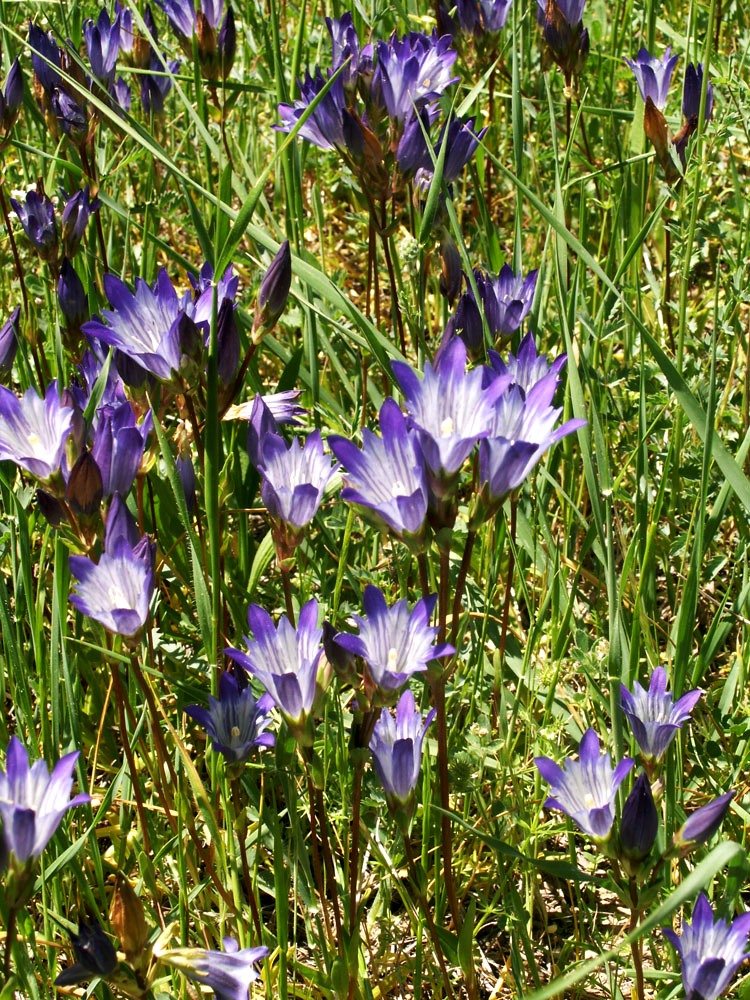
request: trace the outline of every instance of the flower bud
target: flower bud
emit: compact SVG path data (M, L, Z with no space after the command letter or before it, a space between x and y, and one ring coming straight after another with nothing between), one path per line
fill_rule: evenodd
M446 231L442 240L440 253L441 265L441 273L439 281L440 292L446 297L451 308L460 292L463 279L463 271L461 259L458 249L451 235Z
M110 914L110 922L113 930L119 939L120 945L128 960L134 965L144 951L149 937L149 929L147 925L143 905L125 876L118 872Z
M732 790L691 813L681 828L674 836L674 846L680 850L687 851L709 840L721 825L729 809L730 803L736 793Z
M201 67L206 78L213 81L217 80L217 38L213 27L204 13L199 10L196 20L196 32L198 51Z
M253 336L255 340L255 333L260 327L264 333L273 328L284 309L287 301L291 284L292 272L291 254L289 241L285 239L263 278L260 287Z
M88 318L88 306L86 294L82 283L74 267L66 256L63 261L57 287L58 300L62 314L71 328L76 329Z
M0 375L6 375L11 371L17 350L19 339L19 325L20 307L17 307L6 322L0 329Z
M646 774L641 774L636 780L623 808L620 829L620 837L623 853L627 859L638 862L646 858L654 844L658 829L658 816L652 795L650 783Z
M21 106L23 95L23 80L18 59L17 57L13 63L6 79L4 92L0 90L0 127L7 132L15 122Z
M80 455L72 469L65 491L65 497L75 513L86 516L90 516L96 513L100 506L103 494L102 474L95 460L90 451L86 448Z
M56 87L51 94L51 107L60 130L75 144L83 142L87 135L88 127L85 108L80 105L62 89Z
M99 210L101 202L97 197L91 198L89 187L85 187L66 198L65 206L63 210L61 224L64 256L70 259L74 257L79 248L89 222L93 214Z
M218 52L220 68L220 74L223 80L227 79L234 63L236 52L236 32L235 19L232 7L229 4L218 37Z
M69 986L78 984L96 977L106 977L115 971L118 965L115 948L98 923L88 924L81 920L77 934L70 934L76 958L75 964L62 971L55 980L55 986Z

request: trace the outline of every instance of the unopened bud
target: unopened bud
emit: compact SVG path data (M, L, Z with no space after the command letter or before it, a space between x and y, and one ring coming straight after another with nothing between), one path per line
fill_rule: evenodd
M17 307L6 322L0 329L0 375L6 375L11 371L18 347L19 337L19 325L20 307Z
M709 840L720 827L728 811L735 792L731 790L690 814L680 830L674 835L674 846L684 852Z
M103 484L101 472L90 451L84 450L76 462L71 472L65 491L65 497L76 514L90 516L96 513L100 506L103 494Z
M651 790L649 779L645 774L641 774L636 781L623 807L620 830L620 837L623 853L627 859L638 862L647 857L653 846L658 830L658 816Z
M63 261L57 287L58 301L64 317L71 328L78 329L88 316L88 308L87 299L84 287L73 265L66 257Z
M70 934L76 958L75 964L62 971L55 980L55 986L69 986L84 982L96 977L107 977L116 970L118 963L115 948L98 923L87 924L81 920L77 934Z
M291 284L292 272L291 252L289 241L285 240L280 247L269 267L260 285L253 335L254 341L258 330L265 332L273 328L284 309L288 298Z
M127 879L118 872L110 915L110 923L119 940L121 948L132 965L145 949L149 935L143 905Z
M463 279L463 271L461 259L458 249L451 235L447 231L443 237L440 250L441 268L441 273L439 281L440 292L447 298L449 305L453 306L454 302L460 293Z

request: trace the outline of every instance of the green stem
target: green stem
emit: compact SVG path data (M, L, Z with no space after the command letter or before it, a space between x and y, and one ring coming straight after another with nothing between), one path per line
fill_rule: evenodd
M9 980L12 960L13 947L16 937L16 926L18 909L15 907L11 907L8 918L6 930L6 936L3 967L3 979L5 983Z
M142 833L144 853L148 856L151 852L146 816L139 780L128 732L125 710L126 695L119 671L119 665L114 662L110 663L113 682L113 693L117 706L121 741L130 773L135 801Z
M434 952L441 970L446 990L446 995L451 999L454 995L449 974L428 902L424 894L421 890L416 864L411 844L406 834L403 838L407 860L415 894L424 915Z

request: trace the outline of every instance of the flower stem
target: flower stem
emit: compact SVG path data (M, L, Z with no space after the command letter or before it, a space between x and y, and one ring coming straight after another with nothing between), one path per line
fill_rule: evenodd
M443 864L443 872L448 905L457 933L460 926L460 914L453 875L452 835L450 817L450 800L448 754L448 736L446 710L446 683L448 667L431 684L436 714L438 753L439 797L441 809L441 849ZM438 596L439 622L439 641L444 643L447 633L447 615L449 599L450 577L450 543L440 546L440 574Z
M390 244L390 237L386 233L381 231L381 239L383 247L384 257L386 263L391 291L392 305L392 312L395 317L399 340L399 344L402 355L406 356L406 346L403 321L391 251Z
M635 1000L645 1000L645 986L643 972L642 943L640 939L631 942L631 952L636 976L635 987ZM629 877L629 887L631 902L631 914L629 928L629 933L636 929L639 921L640 913L638 897L637 884L634 878Z
M445 678L441 677L431 684L436 714L438 753L438 770L441 813L441 849L443 864L443 873L448 904L455 929L457 933L460 926L460 914L453 873L452 832L450 818L450 796L449 781Z
M420 883L413 851L408 836L404 834L403 838L407 860L415 894L420 904L426 922L433 947L444 981L446 989L446 995L452 999L454 995L449 975L433 918L426 898L420 887Z
M121 741L130 773L136 805L142 832L144 853L148 856L151 852L145 810L139 781L128 733L125 709L126 695L119 672L119 665L115 662L111 662L114 698L117 705Z
M295 626L295 615L293 598L291 580L291 575L288 568L284 565L284 561L280 559L280 570L285 600L286 612L288 620L293 627Z
M248 861L246 841L245 837L246 829L244 822L237 826L237 814L239 810L235 807L235 803L243 803L244 792L241 780L238 778L231 782L231 794L228 798L226 805L231 812L232 829L236 831L239 848L245 894L250 907L258 942L263 943L263 928ZM244 805L240 806L244 810Z
M308 762L305 757L304 761L307 780L309 807L309 817L311 833L311 849L313 865L313 871L329 943L334 944L334 937L327 904L320 855L318 832L318 822L316 810L316 797L314 784Z
M517 498L513 495L510 500L510 511L508 567L501 621L501 633L499 651L500 668L495 677L493 693L492 718L493 725L497 726L500 702L500 681L502 676L508 630L513 578L515 567L515 545L517 514Z
M11 907L9 912L6 929L6 935L3 968L3 980L6 984L10 977L13 947L16 937L16 926L18 909L15 907Z
M452 609L450 640L451 644L455 646L458 635L461 606L464 591L469 569L471 564L471 559L476 538L476 532L471 530L468 533L457 580Z

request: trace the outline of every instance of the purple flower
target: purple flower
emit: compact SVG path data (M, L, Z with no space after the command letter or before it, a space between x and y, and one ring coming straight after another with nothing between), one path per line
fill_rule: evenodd
M411 117L414 107L418 109L441 94L446 88L460 78L450 75L458 53L451 48L452 39L449 34L438 38L436 31L431 35L411 32L399 40L394 32L387 42L379 41L376 46L376 65L372 82L372 95L377 104L384 108L392 122L402 124Z
M114 10L119 26L120 38L119 43L120 51L129 57L133 52L137 34L137 30L135 26L131 10L123 5L119 0L115 0Z
M79 247L89 222L93 214L99 210L101 203L97 197L91 199L88 185L87 186L66 199L65 206L63 210L61 224L64 255L70 259L74 257Z
M127 113L131 111L132 97L131 88L122 77L118 77L110 92L112 96L121 110Z
M192 38L196 25L196 15L193 0L157 0L158 5L166 15L172 28L182 42Z
M228 5L225 17L218 34L217 43L217 53L218 71L221 79L226 80L230 73L236 56L236 31L235 18L232 6Z
M306 723L315 703L319 660L322 654L322 628L318 628L318 604L313 598L300 610L298 626L296 630L285 615L281 617L276 629L269 614L258 605L251 604L248 613L248 624L255 641L245 638L248 648L247 654L236 648L225 649L226 654L261 682L286 720L296 738L305 737Z
M192 0L156 0L165 13L185 53L191 57L195 38L201 68L205 77L214 82L228 77L236 52L236 32L233 10L229 5L224 16L224 0L201 0L200 9L197 14Z
M454 36L459 33L468 37L472 36L479 41L485 33L490 36L496 35L505 26L513 0L457 0L456 7L456 22L451 18L446 7L441 4L440 7L438 23Z
M133 532L135 527L120 498L116 496L111 505L107 519L104 550L97 564L84 556L70 556L70 570L78 580L76 591L70 595L70 603L84 614L100 623L109 631L129 637L135 635L146 622L150 602L154 589L154 570L155 544L145 535L133 545Z
M53 88L60 86L62 81L58 71L61 67L61 53L51 33L45 33L41 28L30 22L28 39L32 55L32 65L34 73L39 83L49 97Z
M21 107L23 96L23 80L18 59L16 57L6 78L4 91L0 89L0 128L7 133L13 125Z
M396 810L408 805L413 795L420 773L423 742L427 729L436 715L435 709L431 709L423 723L421 713L416 710L413 693L407 689L401 696L397 704L395 720L390 710L384 709L376 724L369 744L376 772L385 792L389 807Z
M444 143L446 147L442 179L448 186L458 179L464 167L473 156L479 143L487 130L486 127L477 133L473 130L474 119L465 120L455 117L446 128L443 128L430 154L425 145L425 153L416 170L415 183L417 187L427 190L432 182L435 165ZM399 159L399 165L402 172L408 175L409 171L405 171ZM400 154L404 138L398 147ZM420 135L423 130L419 127Z
M95 337L136 361L140 367L166 382L180 369L182 356L181 322L183 318L185 302L180 302L166 270L161 268L152 289L142 278L136 279L135 293L130 292L125 283L111 273L104 276L104 289L113 310L103 310L104 322L96 318L82 326L85 335Z
M676 934L671 928L664 928L663 933L680 955L682 979L686 1000L716 1000L728 987L736 972L748 956L746 950L747 939L750 932L750 912L743 913L730 922L718 917L716 918L705 894L701 892L695 904L692 922L683 921L681 936Z
M581 22L586 0L557 0L556 7L566 22L570 25L575 25ZM548 0L537 0L537 20L539 24L544 24L547 11Z
M635 862L640 862L650 853L658 833L658 815L652 794L650 780L646 774L641 774L637 779L623 807L620 828L620 841L625 857Z
M517 275L506 263L497 277L486 276L480 272L477 276L478 290L483 303L488 324L493 336L510 337L519 327L530 311L533 301L538 272L532 269L525 278L520 271Z
M104 366L108 352L105 352L97 343L95 352L88 349L84 351L81 361L77 368L76 384L71 385L70 392L79 410L82 414L86 409L96 382ZM126 401L124 384L114 364L110 364L106 384L99 402L99 409L108 405L116 405Z
M428 489L424 464L415 431L410 431L397 403L390 396L382 404L379 419L382 438L363 428L363 447L361 451L344 437L332 436L328 439L331 450L347 471L342 498L346 501L359 504L371 510L380 524L402 538L412 538L420 535L424 526L428 505Z
M47 261L56 260L58 255L58 233L54 206L48 196L39 193L34 189L27 193L25 202L21 203L11 197L11 204L22 226L26 236L42 258Z
M340 19L326 18L326 24L332 41L332 70L335 71L346 64L346 68L341 73L346 92L351 92L355 91L361 71L368 75L372 68L372 45L366 45L361 50L357 32L354 26L352 12L345 12Z
M671 47L667 46L663 58L651 57L647 49L641 47L634 61L629 59L624 60L634 74L644 104L649 96L659 110L663 111L666 103L669 88L673 72L679 57L671 55Z
M297 418L307 415L307 410L296 402L303 392L299 389L292 389L274 393L258 394L251 399L243 403L230 406L224 417L225 420L238 420L255 421L258 415L257 411L263 406L268 410L277 425L287 424L300 425L301 421Z
M190 980L214 990L216 1000L248 1000L249 986L258 979L260 974L254 966L268 955L268 949L264 946L239 950L237 942L231 938L223 938L224 951L189 949L173 949L159 954L159 960L179 969Z
M74 328L79 328L88 315L88 306L86 293L80 278L71 262L65 257L62 264L58 281L57 292L60 309L68 323Z
M56 831L64 815L69 809L90 801L90 796L82 792L70 799L74 771L79 752L75 751L64 756L55 766L51 775L45 760L39 759L29 767L28 754L21 742L14 736L10 740L7 750L5 773L0 769L0 816L2 820L2 851L4 858L23 866L39 857Z
M20 399L4 387L0 387L0 460L10 460L41 480L48 479L60 470L67 440L72 427L73 408L61 404L56 381L48 385L44 399L40 397L33 388L28 389Z
M264 331L272 329L285 308L288 298L291 285L292 273L292 264L289 240L284 240L262 279L259 291L256 317L254 327L262 327Z
M352 621L359 631L359 636L340 632L334 640L346 650L363 658L366 662L370 676L376 685L386 691L396 691L404 685L414 673L426 671L430 661L450 655L456 651L450 644L435 644L438 629L428 624L436 599L435 595L421 599L410 613L406 599L400 600L389 608L380 589L369 584L365 589L363 597L365 616L352 615Z
M708 841L720 827L723 822L735 793L731 791L718 797L691 813L681 828L674 836L674 843L676 847L682 850L690 849Z
M91 453L101 473L103 496L109 496L115 493L125 496L129 491L141 464L148 436L153 426L153 415L149 409L139 426L136 422L136 415L129 401L116 405L105 405L97 411L95 432Z
M157 115L163 113L166 98L172 87L172 77L164 71L162 63L154 52L151 52L150 60L146 68L149 72L141 75L141 101L143 109L145 115ZM173 76L179 68L180 64L179 60L166 61L169 72ZM166 60L166 53L162 56Z
M566 758L563 769L548 757L535 757L535 763L542 777L550 784L553 795L547 798L544 807L557 809L569 815L581 829L597 840L604 841L609 838L614 820L614 802L619 786L633 766L634 760L627 758L622 760L612 769L609 753L599 751L599 739L594 729L589 729L582 738L579 750L579 760Z
M563 354L557 357L554 362L548 365L546 355L538 355L533 334L529 331L521 342L516 356L510 354L506 362L494 351L487 352L492 370L500 375L509 376L511 380L511 385L518 385L526 396L536 383L540 382L548 375L553 373L556 378L566 363L567 355Z
M210 328L213 312L214 284L216 286L217 314L217 357L219 378L225 384L229 383L236 372L239 362L240 345L239 334L234 314L239 281L239 277L234 272L232 265L228 266L220 279L215 283L213 268L207 261L203 266L197 279L189 275L194 288L195 302L187 305L186 310L191 319L203 333L203 345L208 349L210 338Z
M241 688L235 676L229 672L224 672L219 679L219 699L209 696L209 709L196 705L186 707L185 712L197 721L207 732L212 741L213 749L223 754L228 763L242 763L247 760L254 746L274 746L275 738L272 733L265 732L271 721L268 711L273 703L269 695L265 695L256 702L249 687Z
M344 117L346 105L343 80L340 76L335 79L327 92L317 103L312 112L300 128L298 134L320 148L326 150L337 149L345 154L349 147L344 128ZM320 93L327 82L328 77L323 77L320 69L316 69L314 78L307 71L304 80L298 81L301 96L293 105L279 104L278 110L282 123L274 127L279 131L290 132Z
M543 34L552 58L563 71L567 83L580 72L588 55L590 44L587 30L583 27L582 18L585 0L537 0L537 20L543 30Z
M586 421L576 418L554 427L563 409L551 406L558 383L557 372L554 367L526 393L518 383L511 385L496 404L495 417L487 437L479 443L479 471L484 501L490 511L494 508L513 490L519 487L548 449L563 437L586 425ZM506 381L510 375L497 375Z
M337 467L332 464L330 456L324 453L322 440L319 430L309 435L303 445L299 438L294 438L289 446L279 435L269 434L260 442L260 457L258 467L262 477L261 496L271 516L298 532L313 519L322 501L325 489Z
M404 362L394 361L391 366L405 396L406 406L412 424L419 432L420 445L427 465L432 473L441 480L451 477L458 471L479 440L490 433L494 417L494 404L505 388L503 380L492 381L486 389L483 385L483 374L479 368L466 372L466 347L458 337L448 345L436 371L428 362L421 380L410 366Z
M684 117L690 122L697 121L700 111L700 99L703 81L703 66L699 62L696 67L690 62L686 69L683 93L683 102L682 109ZM704 114L705 122L711 119L713 107L713 86L708 82L706 92L706 98Z
M482 25L485 32L489 34L496 34L505 26L510 10L512 4L512 0L479 0L479 6L482 18Z
M113 973L118 966L117 954L112 943L103 930L100 924L96 922L89 924L81 920L78 931L70 935L77 962L64 970L55 978L54 985L59 987L75 985L99 977L106 977Z
M19 342L20 330L19 325L20 307L16 307L10 317L0 328L0 375L6 375L11 371L16 355Z
M247 442L247 450L251 461L256 468L260 465L263 444L269 436L280 437L278 424L271 409L266 403L262 395L257 395L249 405L249 422Z
M690 714L703 693L699 688L686 693L675 704L671 693L666 690L667 679L665 670L659 666L652 674L648 692L636 681L632 693L621 684L621 701L623 710L627 716L634 736L644 757L658 761L664 754L679 728L690 719Z
M68 137L75 144L81 143L86 137L88 130L88 124L85 104L81 105L64 90L56 88L51 92L50 103L60 131Z
M516 275L506 263L496 278L477 269L473 270L477 291L492 338L509 338L517 331L528 314L533 303L538 271L532 269L525 278L521 272ZM482 321L473 290L469 287L459 300L454 314L447 324L439 353L441 357L447 344L454 335L462 337L471 353L476 354L483 345L484 337Z
M120 48L120 18L116 16L113 23L104 7L100 12L96 22L89 18L84 21L83 32L87 51L93 75L108 91L114 83L115 68Z

